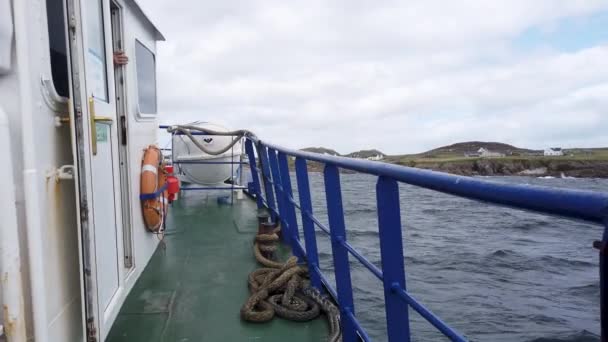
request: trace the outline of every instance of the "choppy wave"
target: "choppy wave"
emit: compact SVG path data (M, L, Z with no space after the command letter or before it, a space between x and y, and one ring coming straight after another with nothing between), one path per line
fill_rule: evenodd
M356 237L378 237L379 234L378 231L374 230L349 230L348 232L349 236Z
M594 298L599 299L600 293L599 281L592 283L586 285L570 287L566 292L570 295L578 297L590 297Z
M524 221L515 223L510 225L511 230L512 229L519 230L523 230L538 229L544 227L550 226L550 222L549 221L537 220L526 220Z
M594 234L601 235L601 228L581 223L483 204L405 185L401 195L406 276L409 289L418 300L473 341L588 342L599 341L599 287L597 265L597 252L589 246ZM349 243L376 265L381 265L374 192L349 191L349 198L344 207ZM382 285L351 257L351 262L354 266L351 274L357 307L357 314L373 341L386 341L384 318ZM581 179L574 182L568 179L552 179L551 186L607 191L608 180ZM412 331L416 331L416 340L425 341L440 340L428 325L414 315L411 324ZM344 174L343 189L373 189L374 179ZM332 270L331 246L326 236L319 234L319 259L325 270ZM528 183L534 185L547 185L547 180L531 177L489 178L499 182ZM314 202L314 213L324 213L325 202ZM311 184L317 184L322 192L322 176L311 175ZM559 333L571 328L571 333ZM317 183L313 177L320 177Z
M528 341L531 342L600 342L600 336L585 330L583 331L568 335L564 336L544 337L536 338Z

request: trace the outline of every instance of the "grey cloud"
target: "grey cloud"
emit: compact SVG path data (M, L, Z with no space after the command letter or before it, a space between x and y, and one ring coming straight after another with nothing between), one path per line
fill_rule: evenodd
M499 140L537 148L552 145L607 145L606 101L599 95L608 82L608 46L599 46L572 53L544 50L522 52L511 48L510 40L533 25L550 29L560 17L587 15L608 6L602 1L514 1L506 2L468 1L457 5L439 1L378 2L358 1L233 2L167 1L156 0L145 3L152 17L157 19L169 41L160 45L158 58L160 107L165 122L203 120L216 121L232 127L248 127L267 139L293 147L324 145L345 152L362 148L378 148L389 153L410 153L461 140Z

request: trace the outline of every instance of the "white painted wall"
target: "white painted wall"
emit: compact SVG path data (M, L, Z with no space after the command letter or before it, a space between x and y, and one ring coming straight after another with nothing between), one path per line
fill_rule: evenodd
M156 32L151 25L143 16L132 0L116 0L122 9L123 25L124 50L129 58L129 62L125 68L125 86L127 94L126 102L127 126L129 187L118 190L128 191L130 201L121 204L131 208L131 221L125 229L131 228L133 243L133 267L127 269L122 262L119 267L119 288L112 298L111 305L112 309L108 309L102 318L96 313L96 318L101 319L105 322L103 327L99 321L97 326L100 331L101 339L105 338L110 324L114 321L119 310L131 289L149 261L157 246L159 241L157 236L148 232L145 228L141 212L141 206L139 198L141 161L144 148L151 144L156 143L157 138L158 124L155 117L141 119L137 114L137 60L135 54L135 38L143 43L152 51L156 52ZM92 199L90 178L87 185L87 198ZM87 101L87 94L81 94L83 104ZM116 184L120 182L118 172L115 172ZM93 222L91 219L89 229L93 229ZM85 138L85 145L89 144L89 139ZM110 81L109 87L113 88L114 84ZM84 150L90 151L89 145ZM122 246L118 246L120 250L122 253ZM121 254L121 261L125 256ZM97 213L88 212L93 215ZM113 94L113 89L109 92ZM122 214L118 212L118 217Z
M158 124L156 118L139 118L138 112L136 64L135 51L135 40L137 39L156 54L156 44L154 32L148 22L142 21L136 6L131 2L127 2L125 8L124 28L125 50L130 60L127 66L127 90L128 138L129 147L128 152L128 158L131 162L129 166L130 182L130 187L129 191L131 200L130 204L134 245L134 268L132 273L126 278L130 289L145 267L157 247L159 240L157 236L147 231L144 224L139 197L140 189L140 177L141 161L144 149L149 145L157 142Z
M15 9L15 33L17 44L11 40L9 52L11 56L11 67L0 75L0 102L7 117L11 143L12 169L17 221L21 254L25 299L25 319L28 337L34 337L33 311L46 307L42 315L44 322L38 322L46 334L39 341L84 341L82 318L82 307L75 183L69 179L57 182L52 172L61 166L74 163L71 145L71 134L69 126L55 127L55 116L68 113L57 113L47 100L41 80L51 78L49 46L46 18L46 0L13 0L12 5ZM135 268L124 269L126 290L118 300L122 302L145 267L158 244L157 237L147 232L142 222L139 194L140 164L143 148L156 141L157 124L154 119L136 121L136 85L134 41L136 37L155 52L155 33L148 23L142 20L136 7L129 0L121 1L125 9L124 23L126 50L131 60L127 68L128 107L130 175L130 194L131 202ZM43 266L41 274L36 274L44 279L43 305L32 305L30 280L32 275L28 266L32 261L29 257L26 230L37 226L36 235L41 236L39 255ZM29 163L27 173L30 180L27 184L33 195L26 198L24 176L26 159ZM0 196L8 195L2 192L10 190L1 188ZM32 215L26 220L26 208Z
M44 304L47 321L40 324L48 329L47 338L52 341L79 339L83 332L72 322L80 320L78 261L78 248L75 222L74 187L72 181L56 183L54 179L46 177L47 173L62 165L72 163L69 129L55 127L55 114L43 97L41 78L50 77L50 67L45 3L41 1L19 1L12 4L15 10L16 67L13 71L20 70L18 76L11 76L3 80L0 95L8 115L11 128L15 164L13 172L17 177L15 182L17 197L20 232L25 235L26 227L37 227L42 238L38 261L44 265L42 277L45 283ZM24 203L26 188L23 177L25 170L32 181L26 184L37 194ZM20 243L23 251L28 251L25 237L21 236ZM25 303L31 313L33 306L28 295ZM24 209L34 213L26 223ZM26 282L33 277L25 266ZM29 316L28 326L31 336L33 319ZM26 170L24 163L26 159L32 161ZM21 120L31 114L31 121ZM23 260L34 261L25 255ZM25 98L29 108L24 108ZM31 294L29 285L26 290ZM17 88L20 94L16 96Z

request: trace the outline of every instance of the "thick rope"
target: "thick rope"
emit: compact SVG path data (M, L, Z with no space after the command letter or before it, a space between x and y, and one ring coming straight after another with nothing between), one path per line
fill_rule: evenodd
M259 248L254 248L261 264L271 267L258 269L250 274L248 278L249 287L252 294L241 309L241 315L244 320L255 322L264 322L272 319L275 313L281 317L296 321L307 321L316 318L320 311L319 306L313 301L295 293L302 288L303 282L300 275L307 275L307 268L297 265L297 257L291 257L284 263L280 263L268 259L261 255ZM272 308L272 314L268 308L269 304Z
M167 132L174 134L177 132L184 134L202 151L210 155L220 155L228 151L236 144L245 136L255 138L255 136L252 132L245 130L240 130L224 132L212 130L204 128L199 127L195 125L176 125L167 128ZM227 145L223 148L217 151L213 151L208 149L195 138L191 132L192 131L196 131L209 134L209 135L228 136L235 136L235 138Z
M241 308L241 319L252 322L265 322L271 320L275 315L294 321L309 321L319 316L321 310L326 314L330 329L329 342L341 342L340 317L339 310L330 299L324 296L316 289L311 287L308 278L308 271L306 267L297 264L297 258L293 256L283 263L272 260L266 256L275 251L279 238L277 234L280 229L275 229L271 234L260 234L256 236L254 244L254 254L257 261L265 266L250 273L248 277L248 284L251 295Z
M328 297L322 295L318 289L311 287L306 287L301 290L306 296L314 300L321 308L327 317L330 328L330 334L328 338L328 342L340 342L341 340L340 314L339 310Z

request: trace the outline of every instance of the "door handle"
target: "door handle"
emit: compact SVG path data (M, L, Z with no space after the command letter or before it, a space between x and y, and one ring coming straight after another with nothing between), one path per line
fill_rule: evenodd
M110 117L104 116L95 116L94 118L94 122L98 122L111 123L115 120L114 119Z
M112 117L106 116L97 116L95 110L94 100L91 96L89 99L89 107L91 131L91 143L93 155L97 155L97 136L96 123L99 122L111 124L114 121Z

